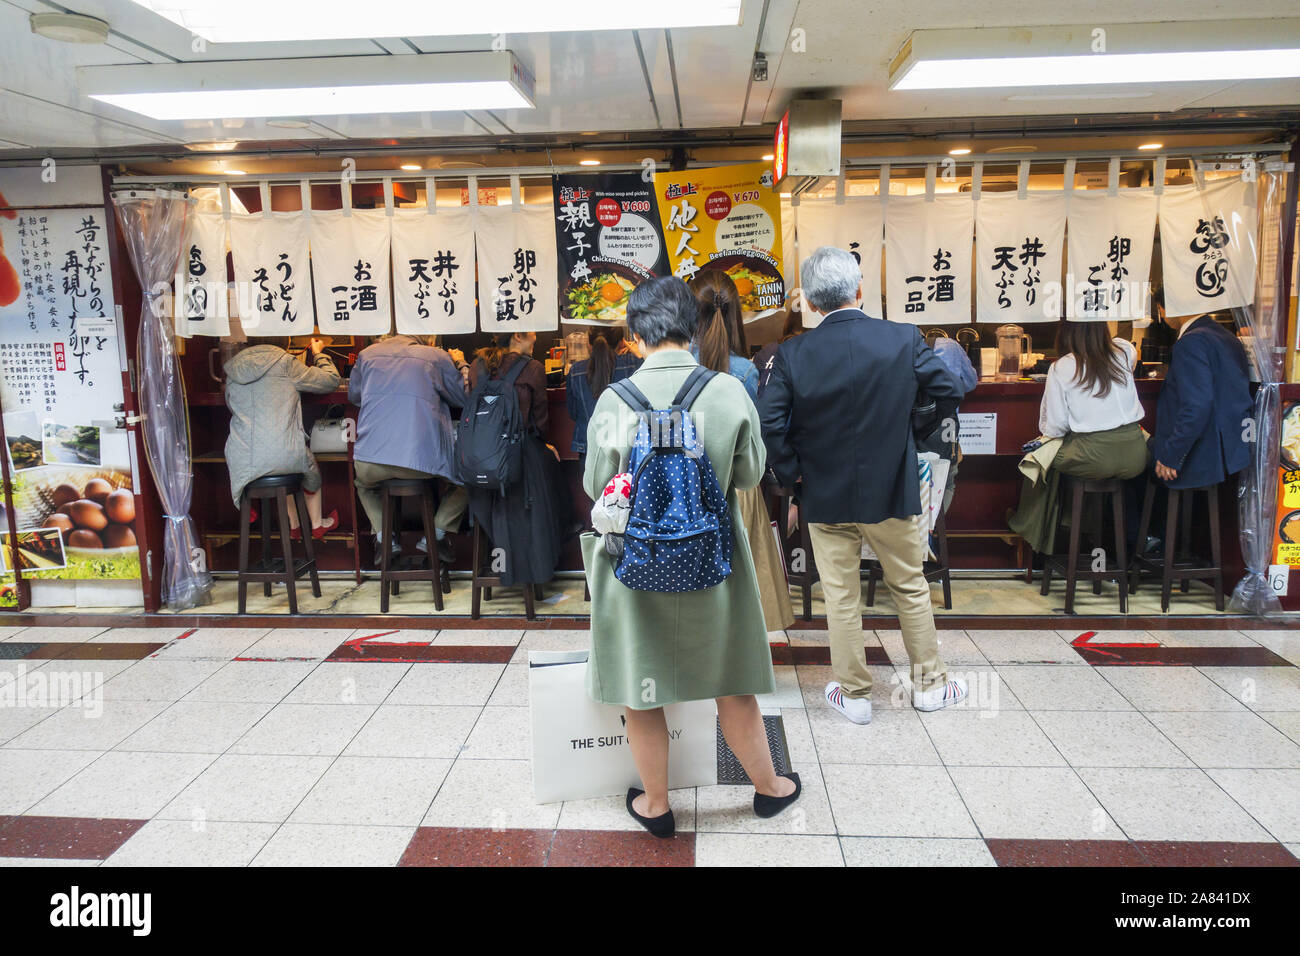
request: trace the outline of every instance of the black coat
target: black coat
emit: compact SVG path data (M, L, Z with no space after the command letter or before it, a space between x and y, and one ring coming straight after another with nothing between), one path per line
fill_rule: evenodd
M857 309L844 309L829 314L819 326L785 342L779 348L769 381L757 402L770 466L781 484L788 487L801 478L803 519L815 523L873 523L920 514L919 483L911 413L920 389L936 402L939 419L954 418L962 392L945 366L914 326L874 319Z

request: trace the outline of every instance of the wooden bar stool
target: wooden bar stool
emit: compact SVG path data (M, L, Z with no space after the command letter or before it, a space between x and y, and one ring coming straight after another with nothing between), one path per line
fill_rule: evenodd
M248 582L263 582L265 596L271 597L273 582L282 582L286 585L290 614L297 614L295 579L305 572L309 575L313 597L321 597L321 592L313 549L310 520L302 487L302 474L267 476L251 482L245 487L241 498L238 579L238 613L245 614ZM261 509L262 559L256 566L249 566L251 503L255 498L269 503ZM305 553L305 560L295 564L292 551L287 502L291 494L294 500ZM273 557L270 501L274 501L282 545L282 558Z
M432 583L435 609L443 611L443 592L450 592L449 572L441 564L437 551L436 529L434 520L436 492L432 481L424 479L389 479L381 483L382 549L380 581L381 585L381 614L389 611L390 596L399 594L401 581L427 581ZM395 534L400 539L399 517L400 499L410 497L419 497L426 549L427 567L419 567L425 563L417 556L398 558L399 569L394 569L392 542Z
M785 555L785 559L788 581L801 589L804 621L811 621L812 586L819 578L813 554L807 522L803 518L801 508L799 514L799 526L793 542L789 531L789 506L792 500L797 503L794 489L771 485L769 489L775 500L777 526ZM797 561L795 551L802 551L803 561ZM796 570L796 564L802 564L802 570Z
M1145 494L1139 527L1138 552L1134 557L1130 590L1136 592L1142 573L1159 574L1162 582L1161 605L1163 612L1168 612L1171 602L1173 580L1180 580L1180 591L1187 593L1190 580L1208 580L1213 583L1216 610L1224 611L1224 594L1218 485L1179 489L1169 487L1163 553L1158 559L1145 549L1157 485L1155 479L1149 479ZM1192 554L1191 528L1195 495L1204 493L1207 508L1210 554L1207 559L1199 559ZM1178 531L1181 518L1181 539Z
M1127 613L1128 577L1128 563L1126 555L1124 501L1124 481L1119 479L1085 480L1062 475L1062 500L1069 499L1071 520L1067 553L1044 556L1041 595L1049 595L1052 572L1057 571L1065 574L1066 586L1065 614L1073 614L1076 583L1079 578L1092 580L1094 593L1100 594L1101 581L1113 580L1118 584L1120 613ZM1079 551L1084 499L1087 494L1106 495L1110 496L1115 535L1114 539L1115 561L1105 556L1102 570L1093 570L1091 566L1092 555L1083 555L1084 569L1079 567ZM1100 525L1104 525L1104 512Z
M952 610L950 570L944 511L940 508L934 531L938 546L937 561L925 560L923 568L927 582L941 581L945 610ZM878 560L870 560L863 561L863 569L867 577L867 591L866 606L873 607L877 582L883 580L883 569Z
M487 537L479 524L475 523L472 554L472 569L471 618L478 619L481 615L481 600L488 601L492 599L492 587L503 587L500 575L485 573L484 563L486 558L490 557L492 549ZM536 619L535 601L543 598L542 584L522 584L526 619L531 621Z

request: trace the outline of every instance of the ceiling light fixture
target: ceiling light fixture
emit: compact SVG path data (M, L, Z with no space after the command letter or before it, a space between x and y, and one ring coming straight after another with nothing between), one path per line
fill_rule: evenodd
M1264 20L1204 21L1079 26L914 31L890 66L890 89L903 90L1102 85L1188 81L1227 81L1300 77L1300 19Z
M600 165L601 161L597 159L583 159L579 161L579 165L584 166L596 166Z
M219 172L225 175L241 176L246 175L246 171L241 169L224 169Z
M204 62L78 67L78 89L88 97L160 120L324 116L439 111L533 109L533 78L511 52L488 52Z
M541 4L533 0L479 0L462 4L441 3L413 4L408 0L366 0L363 21L357 18L358 9L353 0L168 0L134 0L139 4L210 42L256 42L395 37L459 36L587 31L732 26L740 24L742 0L614 0L604 0L595 19L585 4Z
M950 156L963 156L971 153L971 148L958 147L948 150Z
M775 157L773 153L767 153L769 154L764 154L761 158L762 161L773 161Z
M222 142L208 142L188 143L183 145L185 149L196 152L226 152L234 150L238 145L238 141L226 141Z
M1148 151L1161 149L1164 144L1159 142L1152 142L1139 145L1137 148L1140 150Z
M409 163L407 164L402 164L400 167L401 170L408 171L419 171L423 168L418 164Z
M39 36L62 42L87 44L102 43L106 42L109 31L109 24L97 18L79 14L63 13L36 13L30 15L29 22L31 31Z

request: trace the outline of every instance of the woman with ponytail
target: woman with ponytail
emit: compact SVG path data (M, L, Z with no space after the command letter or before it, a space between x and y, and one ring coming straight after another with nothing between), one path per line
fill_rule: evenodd
M715 371L729 373L743 383L752 402L757 397L758 371L754 363L744 356L748 349L745 341L739 294L731 278L721 271L705 270L696 274L690 285L697 302L698 310L696 338L690 349L702 365ZM736 491L737 507L746 531L757 575L762 608L769 636L784 636L784 631L795 622L782 557L777 546L761 486Z
M589 332L590 358L573 362L566 379L566 406L575 425L570 447L581 459L585 457L587 442L587 427L597 399L611 383L629 377L640 367L641 361L635 354L618 350L624 336L621 327L598 331L594 328Z

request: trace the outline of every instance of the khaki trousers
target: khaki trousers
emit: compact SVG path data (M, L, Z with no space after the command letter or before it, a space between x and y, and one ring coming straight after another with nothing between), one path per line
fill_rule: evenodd
M382 527L382 495L379 485L387 479L422 479L437 480L439 489L440 499L435 515L435 527L443 531L456 531L468 507L468 495L464 489L436 476L412 469L357 460L354 464L357 494L375 535L380 535Z
M947 681L947 675L939 654L929 586L923 571L924 554L919 515L906 519L893 518L874 524L851 523L809 524L810 541L821 582L827 615L832 671L846 698L870 697L873 680L866 663L862 625L861 550L864 541L875 551L884 572L884 582L896 603L903 641L911 662L912 682L919 691Z

